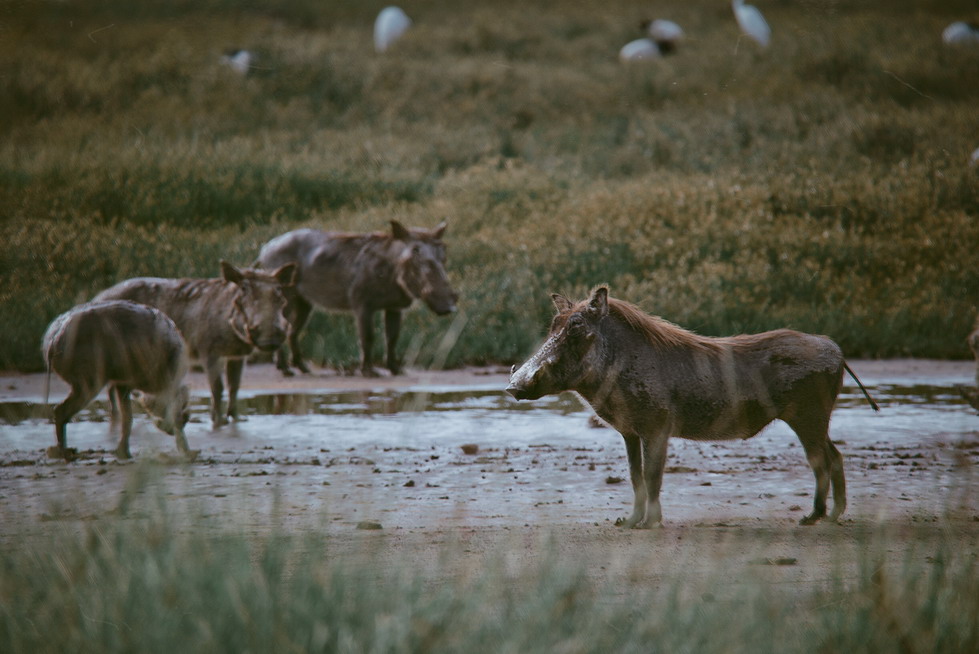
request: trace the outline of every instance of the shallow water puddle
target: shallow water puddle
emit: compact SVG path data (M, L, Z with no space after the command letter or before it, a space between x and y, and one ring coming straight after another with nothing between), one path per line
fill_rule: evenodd
M186 431L193 447L203 447L207 456L219 456L223 451L242 452L260 448L265 458L286 456L293 461L326 453L367 447L424 449L455 448L472 443L484 452L505 449L549 446L561 449L618 446L621 438L611 429L595 429L588 421L591 413L574 394L567 393L530 402L517 402L500 390L483 388L466 389L430 387L405 391L364 391L333 393L245 393L238 399L242 421L212 432L210 425L208 396L193 397L192 417ZM954 385L880 384L869 388L883 410L875 414L857 388L845 387L833 416L830 435L845 451L913 447L928 443L952 444L979 440L979 416L961 397ZM0 402L0 456L6 458L15 452L36 452L54 441L50 417L54 403ZM112 439L108 435L108 402L103 398L88 406L69 426L69 444L80 449L111 450ZM169 449L168 438L151 427L146 416L137 412L132 448ZM781 450L798 444L788 427L778 421L750 441L782 441ZM714 452L719 444L675 440L670 450ZM738 443L729 443L731 457L742 450ZM764 463L770 455L745 452Z
M196 463L184 465L176 454L173 439L155 429L145 415L137 414L131 446L136 461L160 461L163 489L170 502L187 502L206 514L234 521L262 521L278 506L293 520L310 520L320 524L353 524L367 517L389 526L414 527L454 521L461 525L509 524L540 521L599 522L625 515L632 503L632 492L622 439L613 429L591 427L590 413L572 393L519 403L498 389L484 386L465 389L432 386L400 392L284 393L249 392L240 398L243 421L212 431L207 395L194 396L192 421L186 430L191 447L202 451ZM875 414L857 389L846 387L831 421L831 435L844 456L849 498L847 516L875 517L886 512L931 522L952 506L969 517L977 512L972 470L979 470L979 418L950 384L878 385L869 388L883 410ZM727 523L772 519L791 523L810 510L814 482L798 440L785 424L777 422L747 441L701 442L678 439L671 441L662 498L666 518L713 526L720 514ZM83 457L71 465L45 458L44 449L55 441L48 404L0 403L0 513L30 507L47 515L51 501L68 501L65 516L96 514L122 499L141 467L115 461L105 400L99 400L68 426L68 441Z

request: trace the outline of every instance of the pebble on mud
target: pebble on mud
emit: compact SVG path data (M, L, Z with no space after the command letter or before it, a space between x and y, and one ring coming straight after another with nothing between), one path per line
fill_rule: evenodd
M608 476L605 480L607 484L618 484L624 481L624 479L619 477L612 476Z
M368 521L362 521L357 524L356 528L362 530L379 530L383 529L381 523L374 521L366 520Z
M468 444L464 444L460 446L464 454L473 455L477 454L479 450L479 445L470 443Z

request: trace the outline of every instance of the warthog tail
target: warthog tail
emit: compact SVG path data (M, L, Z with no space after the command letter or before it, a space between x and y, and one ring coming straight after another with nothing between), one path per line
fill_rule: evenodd
M879 406L870 395L857 376L844 360L843 364L844 368L857 384L874 411L879 411L880 407Z

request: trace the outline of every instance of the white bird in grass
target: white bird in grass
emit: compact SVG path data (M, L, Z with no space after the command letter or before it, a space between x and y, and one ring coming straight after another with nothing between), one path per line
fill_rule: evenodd
M236 72L242 75L247 74L251 65L254 56L251 52L241 49L236 50L229 50L222 57L221 62L226 65Z
M973 44L979 44L979 26L974 24L962 21L956 21L947 26L941 35L944 43L950 45Z
M412 24L411 20L401 8L394 6L390 6L383 9L377 16L374 27L374 36L375 50L379 53L383 53L396 41L403 36Z
M764 17L758 9L752 5L745 5L743 0L732 0L732 8L734 12L736 20L743 34L747 35L758 43L761 47L767 47L769 43L771 34L771 30Z
M681 27L676 23L672 21L664 19L657 19L650 21L642 21L641 27L657 45L661 53L666 54L674 51L677 45L684 37L684 33Z
M624 63L630 62L653 60L661 57L661 53L659 48L654 40L647 38L632 41L623 46L619 53L619 60Z

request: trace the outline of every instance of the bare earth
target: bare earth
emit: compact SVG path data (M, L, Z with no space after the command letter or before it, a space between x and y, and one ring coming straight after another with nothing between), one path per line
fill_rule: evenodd
M175 460L173 444L147 424L134 431L135 462L116 462L108 435L97 450L72 465L46 459L43 449L54 442L53 427L37 422L38 443L12 445L13 428L0 424L0 548L21 548L35 539L57 538L98 526L102 520L132 520L133 528L143 528L161 502L189 529L221 532L230 528L258 536L281 532L325 534L334 555L369 556L375 563L409 564L434 575L469 574L491 558L516 566L537 564L552 554L611 582L645 583L684 572L691 580L716 578L718 569L744 572L799 589L826 582L834 570L853 570L871 541L884 536L890 564L900 565L937 538L949 538L971 550L979 540L979 496L975 493L979 460L979 416L966 406L950 428L947 442L893 446L875 446L856 451L842 443L849 495L848 509L840 523L801 528L796 521L812 507L813 478L799 447L766 450L763 432L760 449L725 449L725 443L673 448L662 494L666 527L652 531L620 530L612 522L630 511L632 495L622 440L606 429L602 446L583 452L561 447L561 434L554 434L543 447L508 449L505 434L472 434L480 452L469 455L457 445L379 448L366 452L323 448L318 456L298 461L264 446L234 425L212 433L204 424L190 424L187 438L202 454L194 464ZM378 391L424 387L504 389L508 374L500 368L409 372L403 376L366 379L325 372L285 379L269 364L247 366L242 392ZM864 382L960 378L970 384L975 366L971 361L890 360L849 362ZM44 397L44 375L0 374L0 402L38 402ZM202 373L190 374L194 396L208 395ZM61 380L52 379L51 399L58 402L67 392Z

